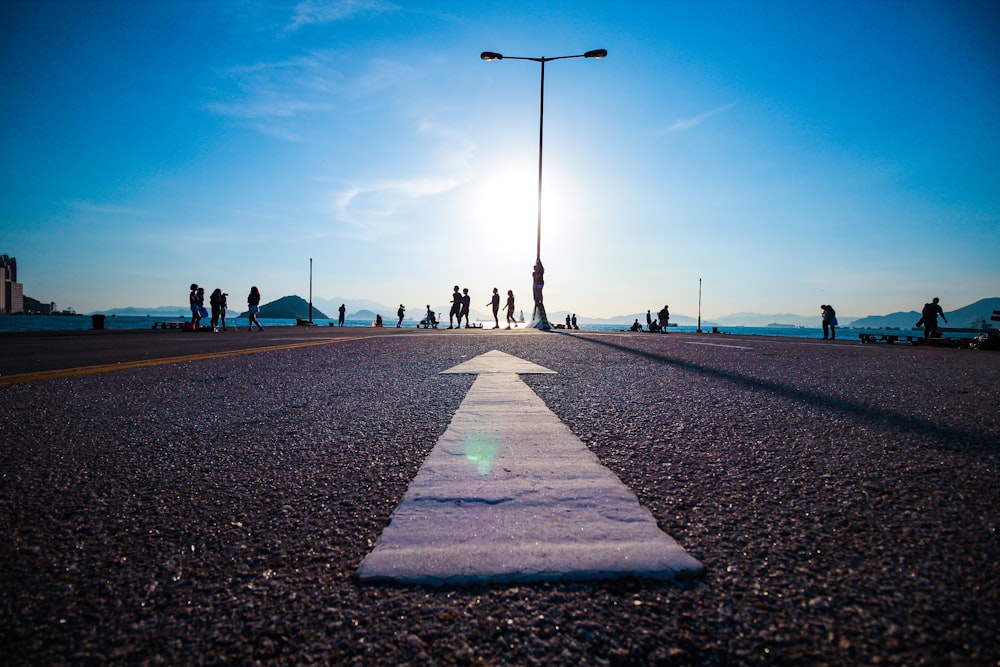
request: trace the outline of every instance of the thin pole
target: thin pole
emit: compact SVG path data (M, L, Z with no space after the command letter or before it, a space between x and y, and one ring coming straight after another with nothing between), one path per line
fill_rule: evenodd
M698 320L697 333L701 333L701 310L702 288L702 280L703 279L699 278L699 286L698 309Z
M541 229L542 213L542 184L543 162L543 134L544 100L545 57L544 57L539 60L541 65L540 92L539 149L538 174L538 198L537 221L537 248L536 261L540 262Z
M309 285L309 321L312 322L313 320L312 289L312 272L313 260L314 259L310 258Z

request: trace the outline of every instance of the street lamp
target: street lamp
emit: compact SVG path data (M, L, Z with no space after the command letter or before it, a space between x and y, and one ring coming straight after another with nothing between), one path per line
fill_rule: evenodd
M486 51L482 52L480 58L485 61L494 61L506 59L525 60L537 62L541 65L540 93L539 134L538 187L537 233L537 246L536 263L532 274L533 294L535 305L531 326L546 330L551 329L543 306L542 291L544 283L544 271L540 256L542 205L543 126L544 114L544 97L545 63L550 61L573 58L588 58L601 59L607 56L607 51L603 49L595 49L582 54L554 57L527 57L505 56L499 53Z

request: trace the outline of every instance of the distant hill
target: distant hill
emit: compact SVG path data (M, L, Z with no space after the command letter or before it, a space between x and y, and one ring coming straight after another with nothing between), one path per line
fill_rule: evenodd
M1000 310L1000 297L982 299L971 304L952 311L945 310L946 323L940 323L941 326L959 328L978 328L977 321L981 320L990 321L990 316L994 310ZM882 316L869 316L852 321L847 325L855 328L877 328L897 327L903 329L913 328L921 316L919 312L913 311L897 312Z
M285 296L261 306L257 317L276 319L309 319L309 302L298 296L291 296ZM315 319L329 319L329 317L317 308L314 303L311 316ZM249 317L249 311L241 312L239 317L244 318Z

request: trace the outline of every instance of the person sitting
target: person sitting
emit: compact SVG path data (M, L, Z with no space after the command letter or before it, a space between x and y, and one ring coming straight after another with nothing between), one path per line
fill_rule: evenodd
M633 324L630 328L629 330L634 332L641 331L642 327L638 320L639 319L636 319Z

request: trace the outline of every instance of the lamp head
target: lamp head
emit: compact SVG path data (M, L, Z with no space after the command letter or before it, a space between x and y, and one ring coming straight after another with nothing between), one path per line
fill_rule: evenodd
M489 61L502 60L504 56L502 54L494 52L485 51L481 53L481 59L485 61Z
M603 49L587 51L584 55L585 58L592 58L601 59L607 57L607 50Z

